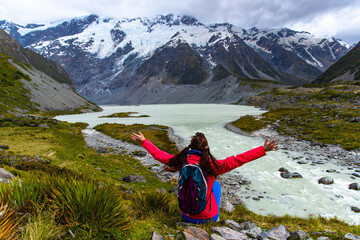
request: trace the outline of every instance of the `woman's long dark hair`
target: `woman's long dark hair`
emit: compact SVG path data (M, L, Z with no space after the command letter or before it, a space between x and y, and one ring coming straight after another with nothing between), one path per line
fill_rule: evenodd
M215 158L210 152L207 140L203 133L197 132L192 138L189 146L184 149L179 153L172 158L170 160L166 166L164 171L169 171L174 172L179 171L186 162L187 157L190 149L195 150L201 151L202 153L199 165L204 168L205 173L215 177L219 174L215 173L220 169L220 165Z

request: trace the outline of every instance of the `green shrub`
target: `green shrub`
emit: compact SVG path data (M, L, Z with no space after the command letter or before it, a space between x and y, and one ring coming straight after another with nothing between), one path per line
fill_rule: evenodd
M116 191L112 191L112 189L101 187L100 188L98 183L94 181L79 181L75 179L66 179L58 178L54 184L51 195L55 205L55 207L60 215L62 220L71 225L75 225L79 224L95 232L104 230L106 231L110 231L115 229L121 232L129 228L129 220L127 216L127 210L124 206L121 199L116 195Z

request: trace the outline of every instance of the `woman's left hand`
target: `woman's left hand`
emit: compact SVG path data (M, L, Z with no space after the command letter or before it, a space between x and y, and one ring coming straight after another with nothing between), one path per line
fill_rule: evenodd
M142 142L144 139L145 141L145 139L144 135L140 132L137 133L139 134L137 134L133 132L130 136L133 141L138 141Z
M268 139L266 139L263 148L264 146L265 151L277 151L278 149L278 143L274 143L276 142L273 140L270 142L268 142Z

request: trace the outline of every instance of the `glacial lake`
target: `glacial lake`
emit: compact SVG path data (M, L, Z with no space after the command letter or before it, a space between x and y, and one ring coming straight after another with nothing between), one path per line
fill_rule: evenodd
M241 174L247 180L252 184L239 186L238 189L233 190L233 194L239 197L250 210L264 215L269 214L280 216L286 214L303 217L311 215L320 215L326 217L335 217L352 224L360 224L360 214L352 211L351 206L360 207L360 191L348 189L349 184L360 181L356 179L352 179L350 174L355 171L338 165L331 161L316 165L306 164L299 164L294 159L304 158L304 152L286 150L286 146L280 146L280 150L276 152L270 152L264 157L246 164L222 176L224 179ZM135 123L148 124L159 124L171 127L176 135L182 138L187 143L196 132L203 132L207 138L212 153L216 158L221 159L244 152L258 146L263 145L264 139L260 137L250 137L234 133L224 128L225 124L245 115L258 115L264 112L259 109L248 106L217 104L164 104L160 105L114 106L102 106L103 112L59 116L55 119L71 122L87 122L90 128L105 122L131 124ZM148 115L151 117L139 118L98 118L118 112L137 112L141 115ZM299 172L303 177L298 179L282 179L278 170L281 166L291 171ZM330 185L318 184L318 178L328 176L335 178L334 184ZM316 160L318 154L314 152L312 157ZM329 169L333 169L339 172L325 172ZM261 196L260 200L254 200L257 196Z

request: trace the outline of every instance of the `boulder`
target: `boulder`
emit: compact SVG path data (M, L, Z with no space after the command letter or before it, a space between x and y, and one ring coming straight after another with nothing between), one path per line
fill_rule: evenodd
M318 237L317 240L330 240L330 238L322 236L323 237Z
M308 164L308 162L303 160L301 160L296 162L299 164Z
M280 175L281 177L286 179L297 178L302 178L302 175L300 173L296 172L281 172Z
M329 185L334 183L334 179L331 177L323 177L319 179L318 182L320 184L322 184Z
M360 213L360 208L352 206L351 209L352 211L356 213Z
M244 229L242 228L241 228L240 224L232 220L227 220L225 221L226 225L227 225L231 228L236 231L240 231Z
M210 240L226 240L226 239L216 234L212 234L210 237Z
M356 235L354 235L350 233L346 233L344 236L344 239L356 240L360 240L360 237Z
M289 172L286 168L282 167L277 171L282 172Z
M120 179L120 181L129 182L127 183L140 182L146 183L146 181L145 177L137 175L138 174L131 174L133 175L128 175Z
M360 184L356 183L352 183L349 185L349 189L358 190L360 190Z
M360 177L360 174L355 172L356 173L352 173L351 175L356 177Z
M15 178L15 176L9 172L2 168L0 168L0 182L5 183L9 182L12 178Z
M304 240L309 238L308 234L305 232L301 230L298 230L294 232L290 232L290 238L289 236L288 240Z
M43 128L51 128L46 124L42 124L38 125L38 127Z
M246 234L236 231L233 230L227 227L213 227L212 230L217 233L221 234L221 236L228 240L247 240L248 238Z
M225 199L221 201L221 205L220 208L221 208L228 212L233 212L235 208L234 207L231 202L227 199Z
M253 228L258 226L257 225L257 224L250 221L245 221L247 222L243 222L238 225L240 225L240 229L244 230L248 230Z
M242 232L246 234L249 238L256 239L258 239L259 236L262 231L262 229L260 227L256 226L248 230L243 230Z
M163 238L158 232L154 231L153 232L151 239L152 240L163 240Z
M355 117L357 118L351 118L350 117L349 122L351 122L355 123L360 122L360 117Z
M277 240L287 240L287 239L290 235L288 231L287 231L283 225L279 225L281 226L275 227L267 231L268 236L270 239Z
M204 230L202 229L191 226L184 228L183 232L182 232L185 237L186 240L210 240L209 234Z

